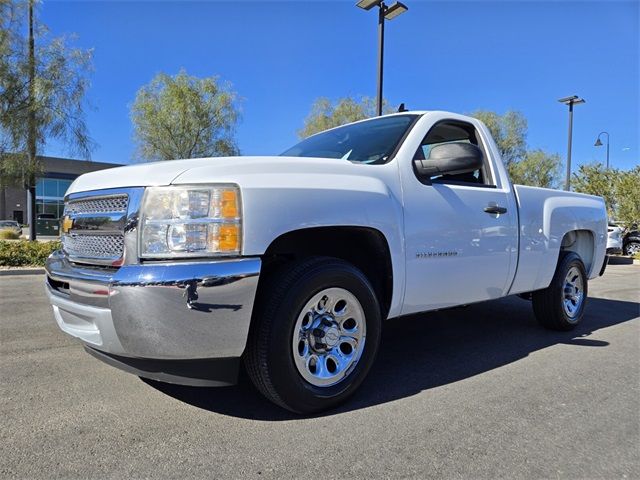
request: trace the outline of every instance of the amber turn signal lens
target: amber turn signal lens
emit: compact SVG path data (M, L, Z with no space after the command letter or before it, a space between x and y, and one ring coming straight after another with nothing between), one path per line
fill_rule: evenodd
M235 218L239 217L239 213L237 193L235 190L225 190L222 192L221 205L221 214L223 218Z
M227 225L221 225L219 229L218 236L218 248L220 252L238 251L240 247L240 226L236 224L231 224Z

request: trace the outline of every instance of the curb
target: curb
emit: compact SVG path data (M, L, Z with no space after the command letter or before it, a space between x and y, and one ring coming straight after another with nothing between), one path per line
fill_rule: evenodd
M44 268L35 267L37 268L29 268L19 269L21 268L12 269L0 270L0 276L24 275L37 275L46 273Z
M610 257L609 255L609 265L640 265L640 260L637 260L630 257L622 256L611 255Z

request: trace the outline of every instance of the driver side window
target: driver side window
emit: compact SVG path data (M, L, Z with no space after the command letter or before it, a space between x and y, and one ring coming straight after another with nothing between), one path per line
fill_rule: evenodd
M429 160L431 151L434 146L449 143L470 143L479 147L483 152L485 159L484 166L472 172L454 175L440 175L432 178L431 183L446 183L467 185L488 186L493 186L487 166L486 153L479 138L474 126L465 122L451 120L439 122L431 128L423 140L414 157L414 160Z

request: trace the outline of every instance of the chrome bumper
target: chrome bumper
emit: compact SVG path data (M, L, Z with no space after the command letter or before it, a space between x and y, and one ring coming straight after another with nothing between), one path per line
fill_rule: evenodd
M65 255L58 251L49 257L46 264L46 287L58 324L62 330L80 339L87 347L109 354L140 359L179 360L210 359L240 357L245 348L261 264L260 258L253 258L192 262L153 263L123 266L116 270L94 269L70 263Z

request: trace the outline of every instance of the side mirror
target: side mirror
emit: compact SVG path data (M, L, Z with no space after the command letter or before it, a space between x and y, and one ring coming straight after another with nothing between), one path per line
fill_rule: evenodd
M483 167L483 154L480 148L475 145L468 143L446 143L433 146L427 159L418 159L414 160L414 166L419 176L429 178L435 176L446 174L454 175L472 172Z

